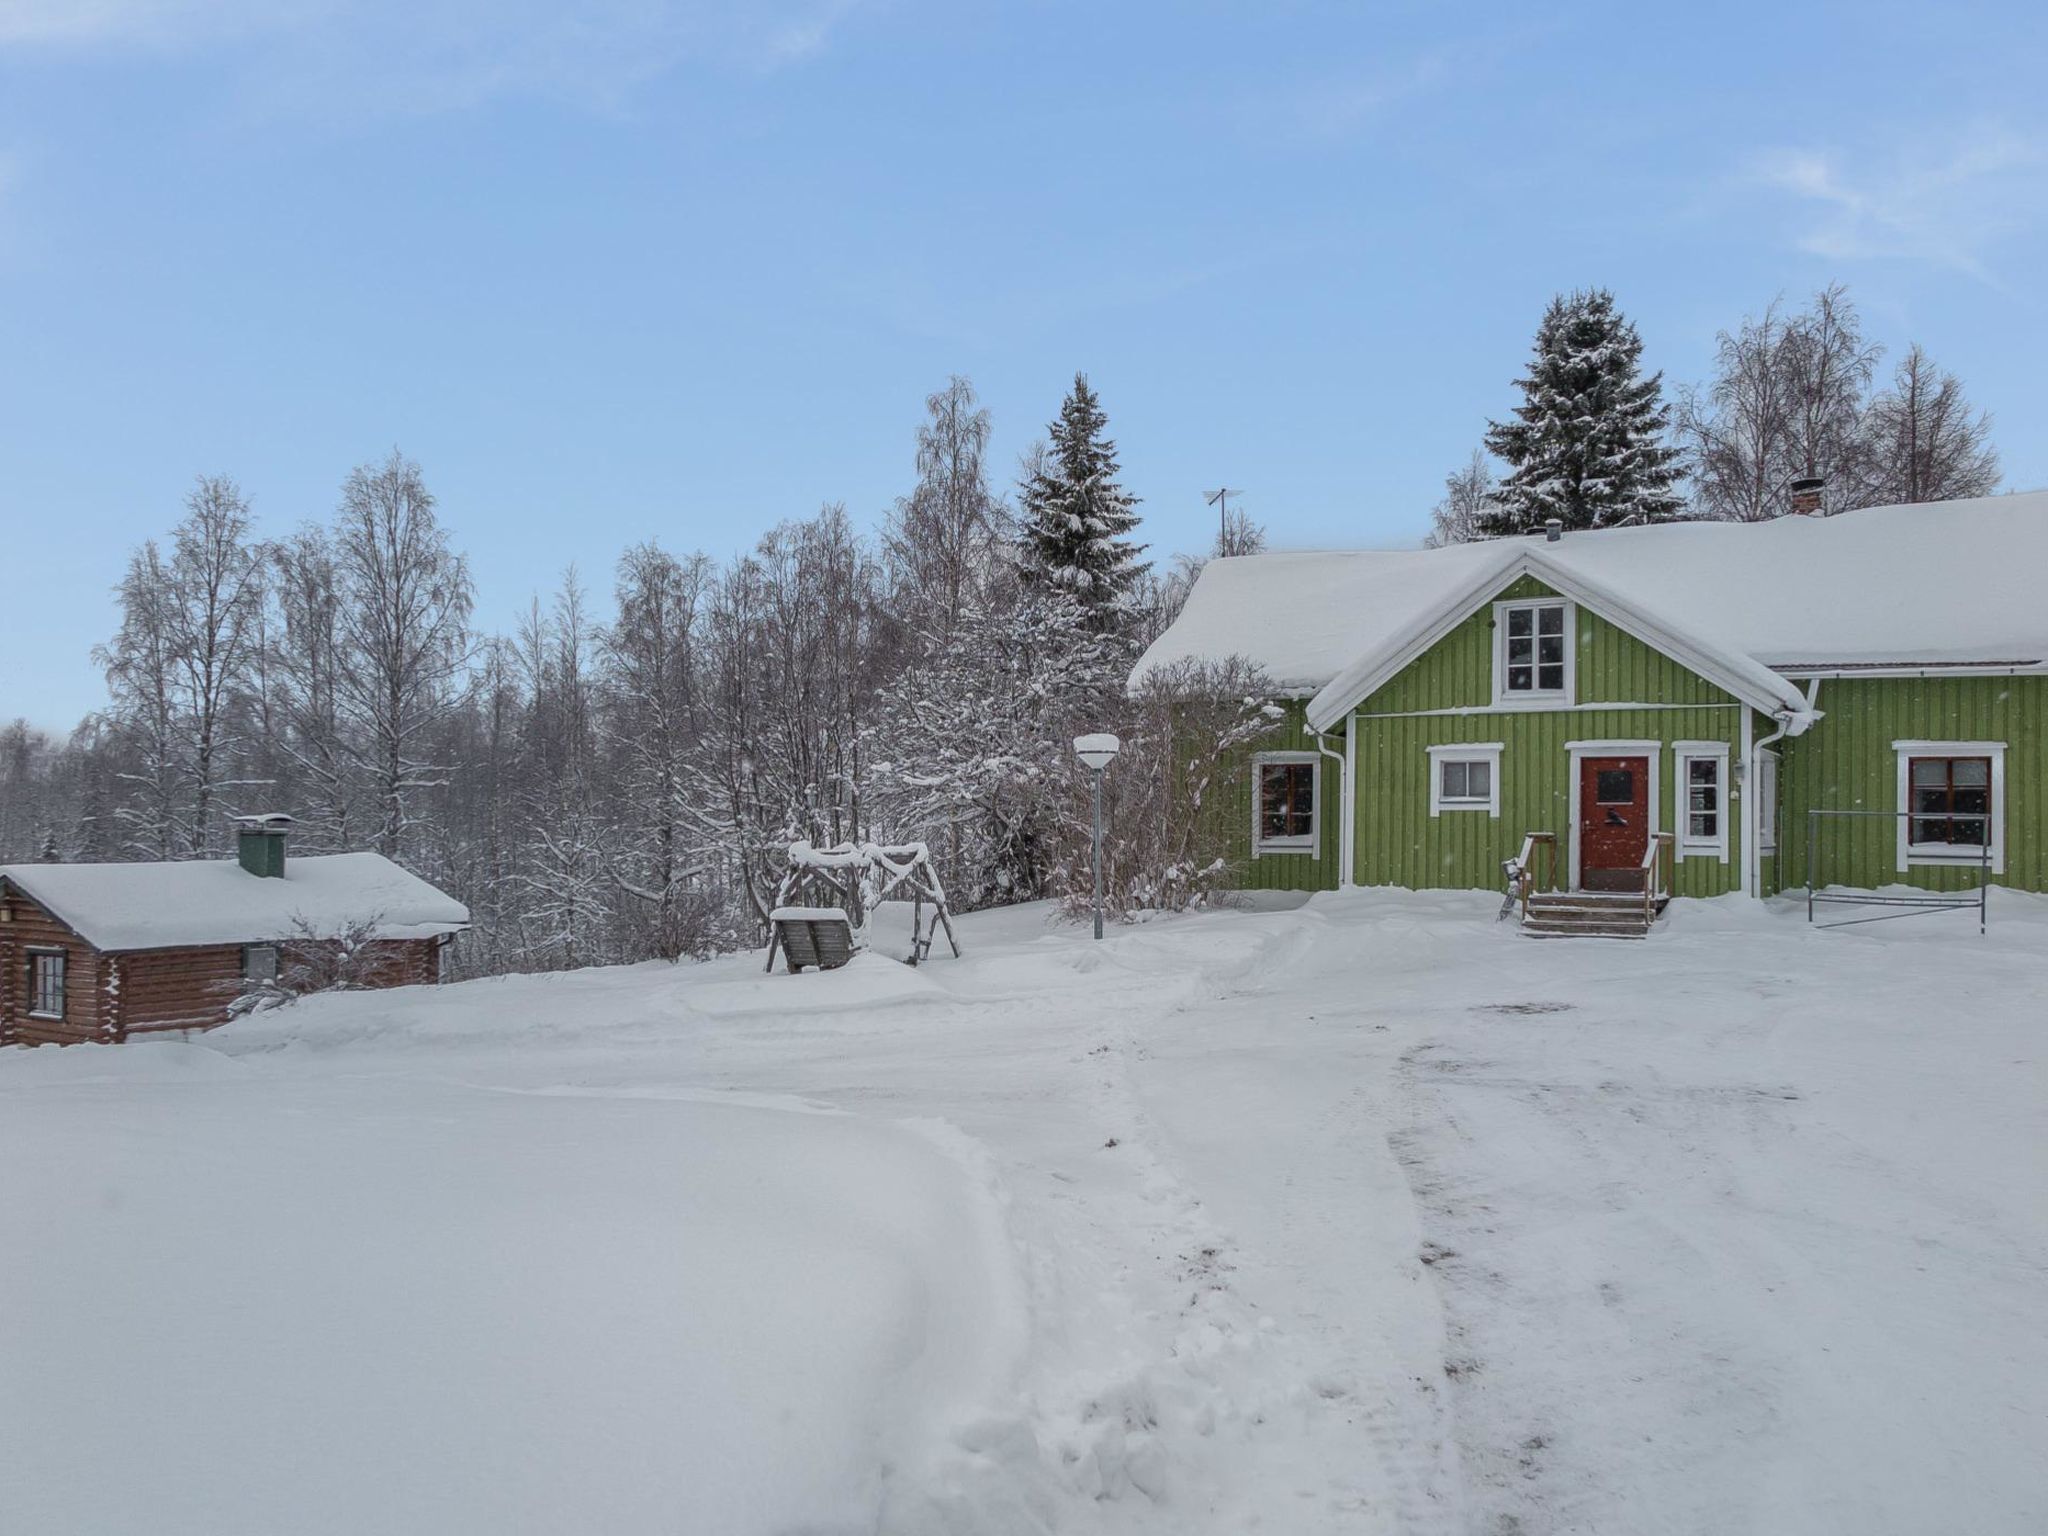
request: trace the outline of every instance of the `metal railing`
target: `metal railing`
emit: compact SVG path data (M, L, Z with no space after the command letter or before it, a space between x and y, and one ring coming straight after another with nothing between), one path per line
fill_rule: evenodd
M1818 883L1819 830L1822 818L1880 818L1893 821L1913 815L1912 811L1809 809L1806 870L1808 923L1831 928L1912 916L1920 913L1977 908L1980 936L1988 929L1988 894L1992 864L1992 816L1989 810L1978 819L1984 824L1985 836L1976 864L1980 877L1974 892L1937 892L1909 895L1851 891L1831 892ZM1874 906L1902 909L1826 923L1816 923L1816 908L1823 905ZM1970 867L1957 859L1949 867Z

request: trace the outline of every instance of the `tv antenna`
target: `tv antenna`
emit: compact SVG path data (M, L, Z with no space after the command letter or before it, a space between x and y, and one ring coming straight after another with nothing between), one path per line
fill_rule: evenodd
M1206 504L1219 508L1219 549L1223 547L1227 539L1228 498L1233 495L1243 495L1242 488L1231 488L1226 486L1205 494Z

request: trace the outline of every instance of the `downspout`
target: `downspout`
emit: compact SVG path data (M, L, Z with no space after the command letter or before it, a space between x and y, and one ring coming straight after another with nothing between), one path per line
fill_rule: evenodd
M1327 745L1327 737L1324 732L1309 728L1319 752L1337 763L1339 780L1339 816L1340 844L1338 864L1340 890L1350 884L1350 858L1349 831L1351 802L1348 753L1339 753ZM1347 716L1347 750L1348 746L1348 720Z
M1356 752L1355 731L1358 712L1355 707L1347 714L1345 736L1345 770L1346 792L1340 816L1344 840L1340 862L1341 878L1344 888L1356 887L1355 868L1356 836L1355 760Z
M1816 707L1821 678L1813 677L1808 680L1803 711L1777 711L1772 716L1778 723L1775 730L1752 745L1746 753L1745 780L1745 799L1753 804L1753 810L1745 815L1748 851L1746 862L1749 874L1749 894L1760 897L1762 851L1760 846L1761 806L1755 803L1755 788L1760 782L1760 762L1763 751L1787 735L1796 719L1802 721L1802 732L1820 717ZM1749 714L1744 712L1744 732L1749 733Z

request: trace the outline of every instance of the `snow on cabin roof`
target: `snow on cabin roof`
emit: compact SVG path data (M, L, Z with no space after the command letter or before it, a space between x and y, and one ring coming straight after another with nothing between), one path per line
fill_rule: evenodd
M327 936L368 920L377 939L431 938L467 927L471 918L465 906L377 853L358 853L291 858L282 877L259 877L244 871L236 860L135 863L31 864L0 866L0 877L54 914L98 950L119 951L262 942L312 935Z
M1400 642L1475 585L1526 561L1619 599L1734 659L1789 671L1887 666L2048 664L2048 608L2040 589L2048 564L2048 491L1945 503L1867 508L1824 518L1791 516L1760 524L1694 523L1569 533L1554 544L1536 536L1432 549L1269 554L1212 561L1204 568L1179 619L1142 656L1132 678L1176 662L1240 656L1260 666L1278 689L1313 694Z

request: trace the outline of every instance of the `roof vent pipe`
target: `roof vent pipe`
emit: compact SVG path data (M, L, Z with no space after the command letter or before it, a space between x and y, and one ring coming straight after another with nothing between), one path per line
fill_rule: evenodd
M1796 515L1819 516L1825 515L1822 504L1825 479L1819 476L1803 476L1789 480L1790 512Z
M1545 527L1546 542L1555 543L1560 541L1563 529L1563 524L1561 519L1553 517L1546 520Z

